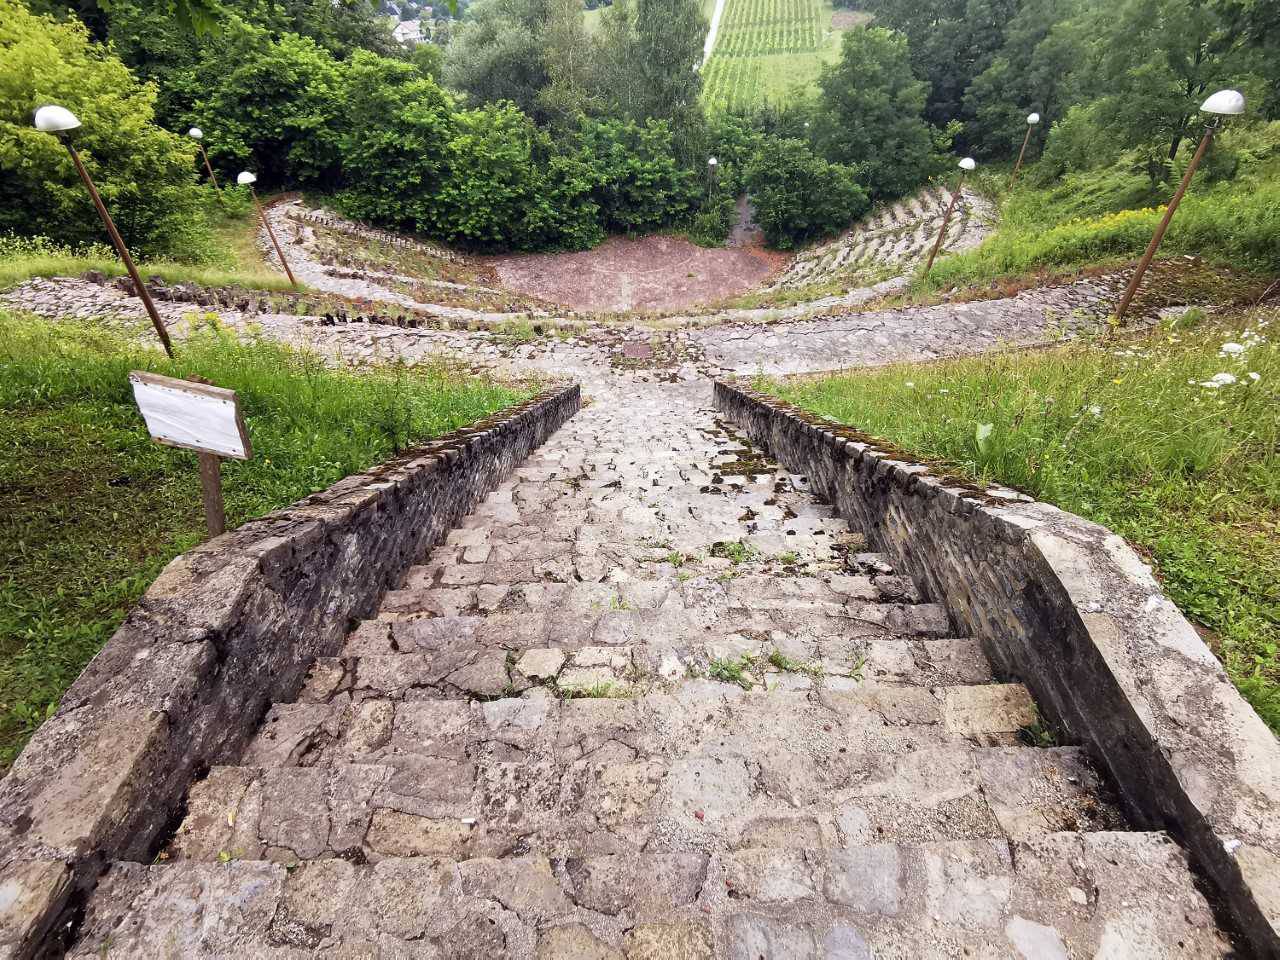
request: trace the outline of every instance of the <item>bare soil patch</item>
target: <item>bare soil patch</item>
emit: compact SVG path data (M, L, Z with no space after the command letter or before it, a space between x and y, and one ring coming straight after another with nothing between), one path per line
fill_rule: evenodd
M708 250L677 236L653 235L640 238L613 237L591 251L555 254L538 254L498 257L491 261L497 279L503 287L576 309L606 311L682 309L719 300L750 290L786 264L790 257L753 246Z

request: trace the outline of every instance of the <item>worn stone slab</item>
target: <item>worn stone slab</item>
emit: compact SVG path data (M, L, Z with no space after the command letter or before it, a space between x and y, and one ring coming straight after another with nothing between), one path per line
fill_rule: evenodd
M343 860L316 861L291 870L263 861L231 861L225 864L117 865L108 872L83 921L79 942L69 955L76 960L250 956L272 959L366 954L375 948L390 956L691 958L881 956L934 956L941 944L958 954L1002 958L1073 956L1227 957L1230 953L1176 846L1157 833L1055 833L1011 849L1004 841L954 841L915 845L881 845L837 853L814 850L758 850L712 854L650 854L551 861L535 856L457 861L432 856L359 865Z
M803 472L852 524L866 531L873 545L947 607L948 615L981 643L1001 674L1023 679L1048 719L1092 750L1141 824L1167 826L1183 838L1255 949L1265 955L1280 955L1280 763L1280 743L1234 688L1220 664L1161 589L1150 571L1122 540L1103 527L1008 491L975 492L881 452L865 437L737 385L717 383L718 409L791 469Z

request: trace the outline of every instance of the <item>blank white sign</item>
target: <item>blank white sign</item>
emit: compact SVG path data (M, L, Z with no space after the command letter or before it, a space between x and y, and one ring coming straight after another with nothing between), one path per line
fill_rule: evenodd
M203 384L136 371L129 375L136 401L152 437L159 443L237 459L249 459L251 452L234 391Z

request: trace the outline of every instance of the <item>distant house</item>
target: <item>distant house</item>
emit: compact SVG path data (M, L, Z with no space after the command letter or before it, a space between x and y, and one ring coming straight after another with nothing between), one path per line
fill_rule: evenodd
M420 20L401 21L393 30L393 36L398 41L406 43L419 44L425 42L425 38L422 32Z

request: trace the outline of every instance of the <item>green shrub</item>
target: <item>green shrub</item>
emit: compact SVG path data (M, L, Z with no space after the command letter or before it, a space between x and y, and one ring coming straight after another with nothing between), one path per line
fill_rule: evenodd
M870 206L867 194L855 180L854 172L848 167L829 163L814 155L807 145L800 140L768 138L764 141L747 168L745 182L755 208L755 216L769 244L780 249L786 249L834 234L846 228Z
M0 232L39 235L74 246L103 241L106 234L63 146L53 137L32 127L33 110L44 103L55 102L73 111L82 122L74 141L123 237L137 255L199 260L208 255L209 232L196 181L196 155L193 143L154 124L155 89L138 83L108 50L90 43L85 29L75 19L62 22L32 15L20 0L0 0Z
M698 191L694 175L678 163L674 153L671 128L666 121L650 119L642 123L611 119L582 121L576 142L582 160L591 167L595 181L592 198L599 208L604 229L609 232L650 230L682 221L696 207Z
M718 194L710 197L693 217L687 231L688 238L696 244L706 247L721 247L731 233L736 217L737 210L734 196Z

